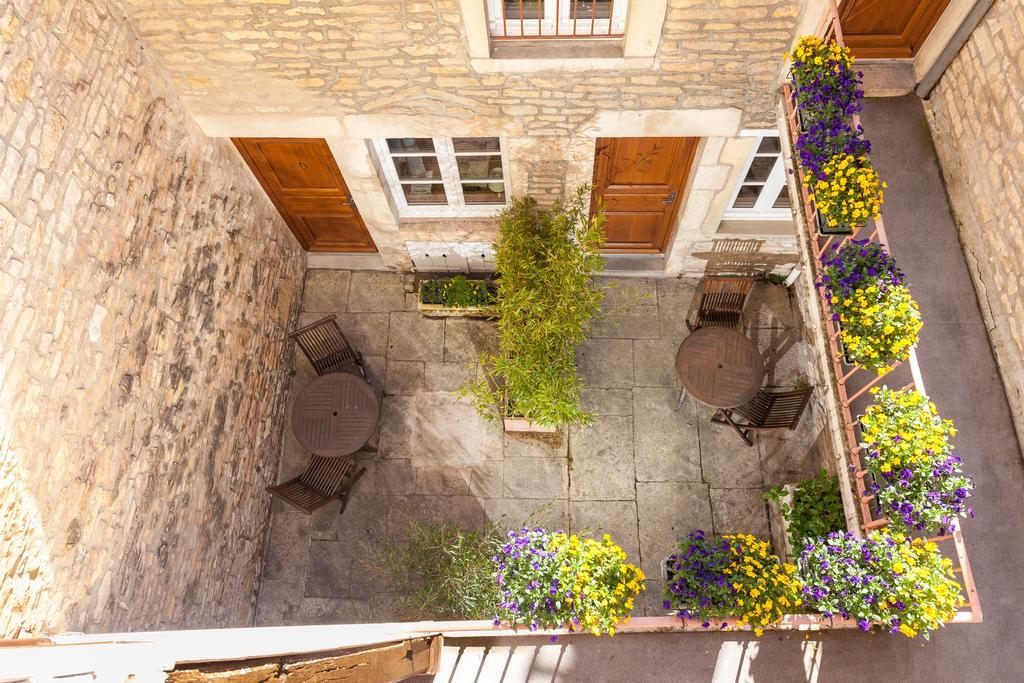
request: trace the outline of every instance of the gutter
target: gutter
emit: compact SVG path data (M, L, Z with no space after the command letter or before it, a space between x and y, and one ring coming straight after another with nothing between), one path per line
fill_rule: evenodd
M923 77L914 92L922 99L928 98L946 70L965 44L972 33L996 0L977 0L934 63Z

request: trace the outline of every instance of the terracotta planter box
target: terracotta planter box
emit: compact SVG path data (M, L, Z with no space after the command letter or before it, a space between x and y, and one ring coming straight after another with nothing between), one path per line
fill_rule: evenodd
M497 318L497 305L474 307L449 307L442 304L426 304L417 300L417 309L427 317L458 317L481 318Z
M510 432L547 433L554 433L559 430L555 427L549 427L540 425L524 418L504 416L503 419L504 431Z

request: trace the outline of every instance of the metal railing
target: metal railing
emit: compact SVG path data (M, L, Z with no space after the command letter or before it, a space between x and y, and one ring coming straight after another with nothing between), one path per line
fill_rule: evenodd
M487 7L492 40L511 40L621 38L624 34L625 15L627 0L488 0Z
M862 531L867 532L890 523L870 491L870 472L863 466L859 419L855 419L855 411L869 403L870 390L884 380L896 379L900 389L915 389L926 395L924 382L915 350L911 349L907 361L894 363L888 371L881 374L850 362L846 359L840 346L840 331L832 318L825 288L817 288L817 299L827 346L831 359L831 367L838 403L837 408L843 424L846 452L853 478L857 514ZM806 174L792 153L797 141L799 126L791 83L783 85L783 104L787 130L783 136L788 142L787 151L792 167L809 249L809 265L815 281L821 280L821 255L838 248L852 239L865 239L887 246L889 242L882 217L866 224L853 234L844 236L820 234L817 229L816 210L803 181ZM955 560L954 571L959 578L966 598L966 608L959 611L953 621L975 623L982 622L982 613L962 531L958 527L955 531L928 538L940 545L944 554ZM828 9L816 33L819 37L845 45L835 0L829 0ZM849 124L856 130L860 125L860 116L854 113Z

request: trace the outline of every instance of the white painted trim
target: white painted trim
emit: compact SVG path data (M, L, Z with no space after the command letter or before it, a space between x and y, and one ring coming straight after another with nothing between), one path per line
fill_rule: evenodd
M384 137L371 139L371 145L378 158L380 171L392 203L400 218L471 217L490 217L503 208L506 204L465 204L462 189L462 183L457 164L457 156L466 156L455 153L451 137L432 137L435 154L392 154ZM393 160L397 156L436 156L441 177L420 183L403 182L399 180ZM427 204L421 205L409 204L402 189L402 185L413 184L439 184L444 186L447 204ZM510 177L507 140L499 137L505 199L511 196Z
M786 186L786 175L785 164L781 150L777 155L757 152L762 140L766 137L779 137L779 131L775 129L747 129L740 132L739 137L756 138L728 203L722 220L753 220L776 221L792 221L792 212L790 208L776 209L772 207ZM763 184L753 207L749 208L735 208L734 204L744 184L744 180L755 158L765 158L776 155L776 160L767 178Z

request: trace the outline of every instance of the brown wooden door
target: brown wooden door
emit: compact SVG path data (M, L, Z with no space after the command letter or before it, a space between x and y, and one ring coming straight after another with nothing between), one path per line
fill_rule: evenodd
M950 0L845 0L839 8L840 20L845 41L856 56L867 58L906 58L913 57L929 34L948 4Z
M700 138L598 138L596 145L593 210L599 197L603 202L606 214L606 253L663 253L668 241L675 218L682 203L685 187Z
M309 251L332 252L377 252L376 247L360 216L333 156L325 140L316 138L233 138L233 142L303 247Z

